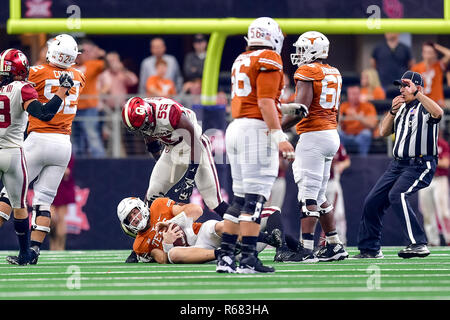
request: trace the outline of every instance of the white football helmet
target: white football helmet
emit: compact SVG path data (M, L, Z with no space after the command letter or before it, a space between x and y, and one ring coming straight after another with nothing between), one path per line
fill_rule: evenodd
M248 46L265 46L272 47L280 55L284 39L284 36L277 22L271 18L267 17L261 17L253 21L248 28L248 34L246 38Z
M61 34L47 41L48 47L46 57L48 61L57 66L65 69L70 67L75 64L75 60L80 53L82 53L78 51L78 46L74 38L67 34Z
M140 231L146 228L149 218L149 209L143 201L138 198L134 197L129 197L124 199L118 204L117 209L117 214L121 224L131 231L131 232L136 234ZM133 212L135 216L129 216Z
M296 48L296 53L291 54L291 61L293 65L299 66L305 64L310 63L317 59L325 59L328 57L329 45L329 41L326 36L319 32L315 31L308 31L299 36L298 40L292 45Z

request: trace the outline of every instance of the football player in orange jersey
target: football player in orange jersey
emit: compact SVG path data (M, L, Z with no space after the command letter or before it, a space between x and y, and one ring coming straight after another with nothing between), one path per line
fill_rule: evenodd
M24 151L27 162L27 167L30 182L37 178L34 184L34 196L33 201L31 243L31 256L30 264L36 264L39 254L41 245L50 229L50 208L71 156L71 143L70 138L72 121L75 117L79 95L85 83L85 77L80 71L72 67L79 52L76 41L70 35L62 34L48 41L47 59L48 63L30 67L29 80L38 92L38 99L42 102L47 102L52 99L59 86L59 79L62 74L68 74L73 81L73 85L67 93L56 114L50 121L45 122L29 114L28 136L24 143ZM1 206L6 206L5 202Z
M199 205L176 203L168 198L159 198L153 201L149 209L145 203L136 197L129 197L122 200L117 207L117 212L122 228L126 233L135 239L133 246L133 256L128 257L126 263L146 262L169 263L203 263L216 259L221 241L224 225L224 220L209 219L201 223L195 222L204 212ZM277 211L276 207L269 207L264 209L261 215L265 231L260 236L258 240L258 252L262 251L267 245L281 246L281 233L278 219L271 219ZM174 242L185 233L187 242L186 246L174 246Z
M279 152L284 158L292 160L294 156L294 149L281 129L281 121L282 114L279 100L283 86L283 68L280 54L284 38L283 34L278 24L272 18L262 17L253 21L248 28L247 50L238 56L233 64L231 77L232 95L232 101L231 106L233 119L226 131L226 147L232 173L234 200L224 216L225 224L220 253L215 271L222 273L241 273L274 272L274 268L265 265L257 258L256 245L258 234L260 230L260 216L264 203L268 200L272 186L278 174L279 164ZM237 269L234 253L236 243L239 233L242 237L242 258Z
M294 261L309 262L342 260L348 256L337 234L332 207L325 197L332 160L340 145L340 140L337 132L338 116L342 79L339 70L323 62L328 57L329 41L321 32L311 31L302 34L294 44L297 53L291 54L292 64L299 66L294 76L296 87L296 97L294 103L304 105L308 110L307 114L298 116L289 116L284 119L282 127L286 130L295 124L299 136L293 167L294 178L298 186L298 198L303 218L301 222L301 241L296 254L289 257L286 261ZM314 232L318 219L326 236L326 245L318 251L317 255L313 252L314 246Z

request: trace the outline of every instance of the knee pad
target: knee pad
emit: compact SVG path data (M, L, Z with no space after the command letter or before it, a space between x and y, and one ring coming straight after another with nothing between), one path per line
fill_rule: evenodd
M329 206L325 208L319 207L319 212L320 216L322 216L330 213L334 209L333 205L330 204Z
M266 201L265 197L261 195L255 194L246 194L245 197L245 203L243 208L242 211L246 213L251 213L252 215L251 216L243 215L241 214L239 217L239 221L254 222L260 224L261 218L261 214L263 206Z
M311 211L307 209L306 203L300 202L299 201L299 205L301 209L301 219L309 217L314 217L319 218L320 216L320 212L318 211Z
M34 206L33 207L32 216L32 220L31 225L32 231L34 230L41 231L47 233L51 232L50 231L50 227L37 225L36 221L37 217L42 216L46 217L51 218L50 209L50 205L36 205Z
M239 216L242 209L245 203L245 199L241 197L236 196L235 195L232 203L228 208L226 212L223 216L224 220L228 220L234 223L238 224L239 222Z

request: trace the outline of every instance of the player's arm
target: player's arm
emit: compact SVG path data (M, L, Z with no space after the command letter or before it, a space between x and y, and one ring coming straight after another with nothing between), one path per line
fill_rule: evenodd
M183 138L188 138L189 143L190 141L191 151L190 159L191 161L191 165L194 164L198 165L200 162L201 143L198 137L196 137L195 133L194 126L192 123L185 114L181 114L181 116L176 129L180 129L185 130L188 135L188 136Z
M188 218L191 218L194 222L203 214L203 210L200 205L192 204L186 204L184 205L174 205L172 208L172 213L175 217L176 216L184 212Z
M155 138L151 137L145 137L144 139L147 149L148 152L151 153L155 160L156 160L157 162L160 157L164 148L160 142Z
M151 256L157 263L162 264L168 264L169 262L167 253L160 249L158 249L156 248L152 250L150 254Z
M295 99L295 103L303 105L307 108L311 105L313 98L313 85L312 81L307 81L297 80L296 85L296 91L297 93ZM283 131L287 130L297 123L302 119L304 115L300 114L295 116L287 116L283 119L282 126Z
M50 101L45 104L43 104L36 99L31 99L24 102L24 109L31 115L43 121L50 121L58 111L65 96L70 89L74 84L72 80L68 74L63 74L59 79L60 85L55 94Z

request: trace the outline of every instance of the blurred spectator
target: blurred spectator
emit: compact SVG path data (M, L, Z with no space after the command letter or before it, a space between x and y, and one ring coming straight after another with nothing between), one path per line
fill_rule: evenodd
M84 88L83 93L80 97L76 116L72 128L73 148L76 156L83 156L88 152L91 157L99 158L105 156L104 146L100 136L99 119L99 109L97 79L103 71L105 67L104 57L106 52L91 41L86 39L81 42L80 50L83 52L78 56L76 61L77 65L76 67L84 73L86 77L86 84Z
M173 81L167 78L167 63L162 57L155 62L156 69L156 73L148 78L146 84L146 95L156 97L172 97L176 94L176 90L175 85Z
M386 99L385 93L381 85L376 69L370 68L372 69L367 69L363 70L361 74L361 78L360 82L361 88L360 92L361 96L360 98L362 102L366 102L370 100L382 100Z
M206 55L207 41L204 35L200 34L195 34L193 41L193 45L194 51L187 54L184 60L184 64L183 69L186 81L192 80L196 78L202 78L203 74L203 68Z
M129 88L137 84L138 80L137 76L132 72L126 69L121 61L119 54L116 52L111 52L106 55L106 69L99 75L97 84L101 97L101 108L105 114L109 115L115 110L120 111L126 100ZM102 136L106 143L109 153L111 153L111 144L110 138L112 129L109 121L108 123L103 126ZM126 130L122 130L125 131L120 135L121 139L124 135L132 140L134 135ZM122 141L120 141L122 155L126 154L122 146Z
M360 89L359 85L350 85L347 89L347 101L342 103L340 107L340 115L341 117L339 135L342 143L348 152L356 152L362 155L366 155L368 154L372 139L372 130L374 130L378 122L376 109L371 102L360 102Z
M444 80L444 71L446 70L450 60L450 50L438 44L430 42L425 42L422 46L422 61L412 66L411 70L419 73L422 75L424 83L424 94L439 104L443 108L445 108L444 97L444 90L443 86ZM442 53L443 56L439 61L438 56L438 52Z
M185 83L184 83L182 91L184 95L179 99L183 102L181 103L189 108L190 108L195 104L200 104L201 102L202 80L201 78L197 78L192 80Z
M73 176L74 160L73 153L59 186L51 208L51 218L52 216L50 232L50 250L65 250L67 228L65 218L68 211L68 205L76 203L75 194L75 185Z
M48 48L47 45L45 45L40 49L39 54L39 56L37 61L35 61L34 65L41 65L48 62L47 61L46 56Z
M163 58L167 63L167 72L166 77L174 82L176 87L177 91L181 90L183 83L183 79L181 74L179 65L175 57L171 55L165 54L166 50L165 41L161 38L153 38L150 43L150 48L151 56L144 59L141 64L139 82L139 94L145 94L146 88L147 79L151 76L156 74L156 60Z
M348 155L344 146L340 144L339 148L332 161L332 164L330 172L330 178L328 182L327 188L326 195L327 200L333 205L334 215L336 223L336 229L341 240L345 245L347 242L346 234L347 228L343 193L340 181L340 177L343 171L349 167L350 167L351 163L350 157Z
M291 85L290 78L285 72L284 74L284 85L280 98L280 102L283 103L290 103L294 102L295 98L295 91Z
M450 147L443 137L442 131L440 131L438 142L438 156L439 158L435 174L429 186L423 189L419 190L418 194L419 200L419 207L424 219L424 229L426 233L428 241L430 245L438 246L441 244L439 228L440 226L445 243L450 244L450 234L448 229L450 216L449 207L449 183L448 179L450 163Z
M385 40L374 48L371 61L372 67L377 70L382 86L385 91L392 85L393 81L397 79L413 65L414 61L409 47L404 44L399 42L399 33L385 33Z

